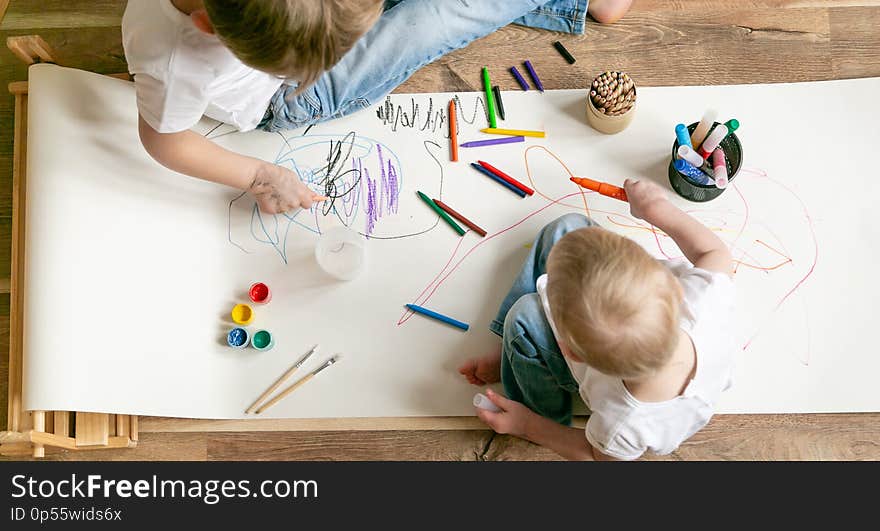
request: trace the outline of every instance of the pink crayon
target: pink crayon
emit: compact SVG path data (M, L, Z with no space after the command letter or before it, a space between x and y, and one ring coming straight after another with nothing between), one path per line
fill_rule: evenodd
M728 177L724 151L719 147L714 150L712 154L712 161L716 188L723 189L728 185Z

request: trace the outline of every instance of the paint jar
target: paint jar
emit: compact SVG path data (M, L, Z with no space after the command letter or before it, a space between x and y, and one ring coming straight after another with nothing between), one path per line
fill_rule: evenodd
M265 283L259 282L251 285L248 292L250 300L256 304L267 304L271 299L272 295L268 286Z
M672 187L678 195L688 200L696 202L706 202L716 198L723 193L726 188L717 188L714 183L708 184L696 183L674 167L674 163L679 145L677 138L673 144L671 158L668 169L669 180ZM728 177L728 181L731 183L741 169L743 156L742 145L735 133L731 133L719 144L725 155ZM692 134L699 122L694 122L688 126L688 132ZM719 122L715 122L713 127L719 125Z
M243 325L248 325L254 320L254 312L251 306L244 304L236 304L231 311L231 318L236 324Z
M353 230L343 225L339 225L323 230L316 245L315 254L318 264L326 273L340 280L351 280L357 277L363 270L366 264L365 238Z
M247 330L241 327L237 327L230 330L227 334L227 345L233 348L243 348L247 347L250 341L250 336Z
M269 350L274 347L274 337L268 330L258 330L253 335L251 342L252 347L257 350L262 351Z

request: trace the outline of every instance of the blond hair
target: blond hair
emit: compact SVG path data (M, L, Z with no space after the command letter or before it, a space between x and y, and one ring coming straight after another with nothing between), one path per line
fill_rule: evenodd
M547 267L548 276L547 293L551 312L560 337L577 357L587 364L605 374L622 378L633 378L650 375L670 359L678 340L679 310L682 298L680 285L670 272L632 240L598 227L590 227L568 233L555 244L548 258Z
M252 68L299 82L298 92L317 81L319 76L338 62L342 57L375 22L382 13L383 0L204 0L204 6L216 34L238 59Z

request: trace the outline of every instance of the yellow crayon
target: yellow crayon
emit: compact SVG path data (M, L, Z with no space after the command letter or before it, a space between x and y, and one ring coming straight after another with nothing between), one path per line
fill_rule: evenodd
M517 130L511 129L485 128L480 130L482 133L501 135L534 137L543 138L546 136L544 131Z

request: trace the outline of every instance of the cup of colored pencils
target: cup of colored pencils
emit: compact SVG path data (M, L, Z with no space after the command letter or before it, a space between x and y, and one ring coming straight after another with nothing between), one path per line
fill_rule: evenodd
M605 134L614 134L622 131L629 125L633 118L636 104L636 85L627 73L616 71L607 71L598 75L591 83L587 106L587 121L594 129Z

